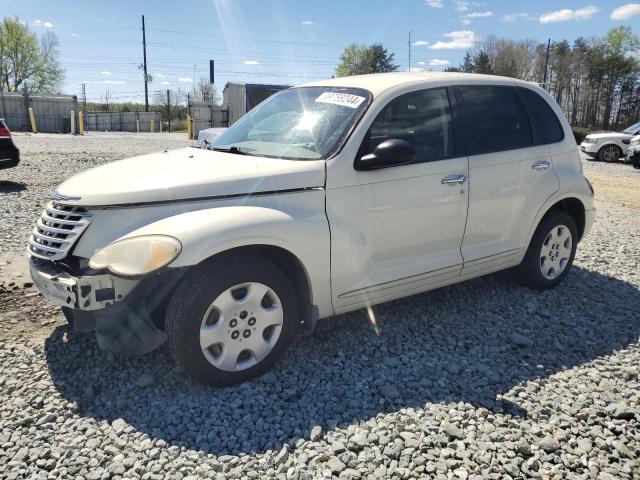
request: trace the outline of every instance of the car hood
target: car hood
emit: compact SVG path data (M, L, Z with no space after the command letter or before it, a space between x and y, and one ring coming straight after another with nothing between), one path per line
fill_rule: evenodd
M594 133L587 135L588 138L597 139L599 140L604 139L610 139L612 140L617 139L621 140L628 139L632 138L632 135L619 132L600 132L598 133Z
M323 160L302 161L240 155L188 147L180 149L145 155L117 161L87 170L68 179L57 188L53 198L70 205L105 206L169 201L278 191L325 186L325 165Z

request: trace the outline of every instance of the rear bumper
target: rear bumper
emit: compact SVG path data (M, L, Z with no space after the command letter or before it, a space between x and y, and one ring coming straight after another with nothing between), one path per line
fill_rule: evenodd
M580 145L580 151L588 155L593 156L597 155L598 149L598 144L583 142Z
M584 231L582 237L583 239L588 235L592 228L593 224L595 220L595 207L594 209L588 210L585 211L585 224Z
M12 150L6 150L0 149L0 170L10 168L17 166L20 160L19 151L18 149Z

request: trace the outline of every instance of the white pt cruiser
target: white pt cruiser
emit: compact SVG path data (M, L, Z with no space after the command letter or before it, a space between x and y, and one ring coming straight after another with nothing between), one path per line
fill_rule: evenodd
M70 323L78 330L95 330L99 346L126 354L144 353L168 341L176 363L198 381L218 386L242 381L270 369L298 329L311 330L317 320L514 267L515 277L534 290L554 287L568 275L578 242L587 234L594 220L593 190L583 175L579 154L572 132L559 107L543 89L529 83L501 77L460 74L395 73L332 79L289 89L269 98L214 140L211 149L186 148L121 160L80 173L59 185L28 240L32 279L45 296L61 305Z

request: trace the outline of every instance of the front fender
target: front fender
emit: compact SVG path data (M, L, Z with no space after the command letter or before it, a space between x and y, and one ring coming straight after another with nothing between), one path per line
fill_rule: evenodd
M176 260L170 264L168 268L176 268L193 266L219 253L238 247L257 245L266 245L279 247L288 251L298 259L306 271L314 304L318 306L319 315L323 317L333 315L330 290L330 242L328 222L323 208L315 208L315 204L310 205L301 198L299 202L287 202L287 207L283 208L250 205L234 206L219 206L180 213L157 220L130 231L117 239L122 239L151 234L169 235L178 239L182 244L182 251Z
M263 244L277 246L291 251L296 250L296 244L311 241L296 220L288 213L270 208L255 206L228 206L188 212L161 219L125 234L121 239L151 234L169 235L179 239L183 246L181 254L171 265L171 267L181 267L195 265L216 254L234 248L249 245Z

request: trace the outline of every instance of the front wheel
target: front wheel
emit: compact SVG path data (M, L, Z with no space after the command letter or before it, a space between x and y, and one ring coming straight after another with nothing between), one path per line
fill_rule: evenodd
M287 276L275 264L256 257L234 257L219 261L206 261L187 274L172 297L167 312L166 323L170 349L177 364L198 382L212 386L228 385L241 382L265 372L276 362L295 332L298 318L296 294Z
M536 290L543 290L555 287L567 276L574 260L578 238L575 222L571 216L564 212L553 212L543 218L535 232L522 262L514 271L517 280L523 285Z
M599 160L606 162L615 162L619 160L623 153L621 148L616 145L606 145L599 150L598 155Z

